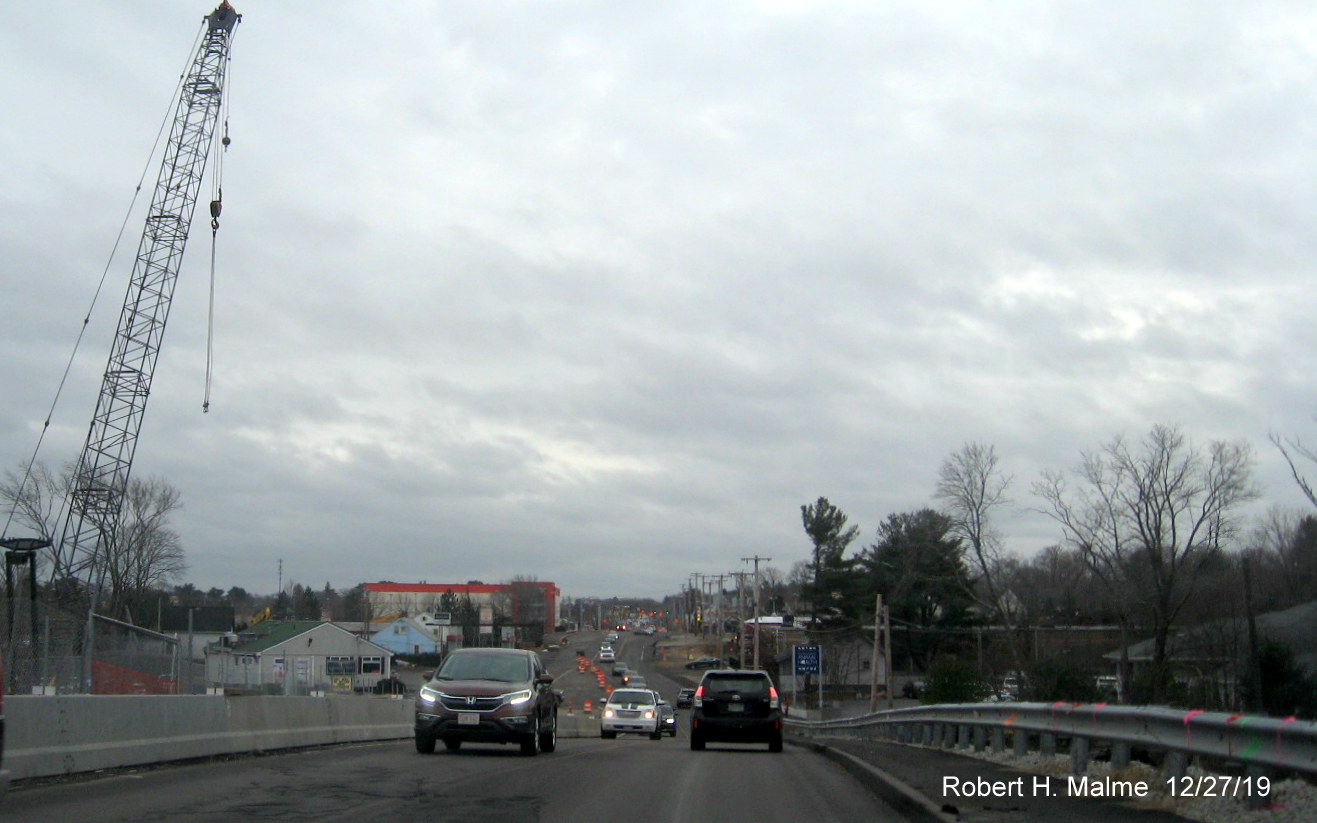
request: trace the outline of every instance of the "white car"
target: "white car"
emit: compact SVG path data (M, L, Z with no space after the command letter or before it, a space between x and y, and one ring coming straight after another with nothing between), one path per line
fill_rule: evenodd
M647 734L654 740L660 740L663 732L661 712L657 695L652 690L624 688L615 690L604 706L601 718L601 738L613 739L620 733Z
M616 658L614 650L610 647L602 647L599 653L598 660L601 662L615 662Z

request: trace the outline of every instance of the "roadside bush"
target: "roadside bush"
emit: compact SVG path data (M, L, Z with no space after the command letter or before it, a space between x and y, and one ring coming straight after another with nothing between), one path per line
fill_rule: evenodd
M1041 702L1095 702L1099 696L1096 681L1098 673L1089 667L1075 664L1064 658L1051 658L1039 662L1028 671L1026 683L1022 685L1020 697L1025 700Z
M924 704L978 702L986 698L992 691L991 687L979 679L975 667L952 656L944 656L936 659L930 669L921 699Z

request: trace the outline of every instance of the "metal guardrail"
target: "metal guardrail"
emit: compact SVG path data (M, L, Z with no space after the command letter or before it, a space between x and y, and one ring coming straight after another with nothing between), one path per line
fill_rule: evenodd
M885 736L898 742L948 746L973 746L977 752L989 747L1002 752L1009 734L1016 754L1027 754L1035 737L1042 754L1055 754L1058 740L1068 740L1072 773L1086 771L1093 742L1110 744L1113 767L1128 766L1133 748L1165 752L1164 773L1169 777L1183 777L1189 758L1198 757L1242 764L1249 774L1260 775L1273 771L1317 776L1317 723L1288 718L1280 719L1238 714L1117 705L1061 703L944 704L886 711L846 718L814 721L787 718L787 726L800 733L818 736L841 733Z

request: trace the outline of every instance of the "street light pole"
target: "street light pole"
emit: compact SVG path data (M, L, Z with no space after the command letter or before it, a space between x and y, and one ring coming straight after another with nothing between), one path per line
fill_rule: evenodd
M5 550L7 608L7 628L8 632L7 645L8 658L5 670L8 677L14 677L14 590L13 569L14 565L27 565L29 569L29 648L33 662L37 659L37 627L36 604L37 597L36 570L36 553L41 549L51 546L51 541L37 538L0 538L0 547Z

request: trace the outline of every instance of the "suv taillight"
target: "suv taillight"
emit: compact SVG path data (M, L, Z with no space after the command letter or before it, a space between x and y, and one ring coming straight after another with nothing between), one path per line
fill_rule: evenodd
M769 709L779 709L779 696L775 687L770 685L769 690Z
M692 707L702 707L703 684L701 684L696 690L692 698Z

